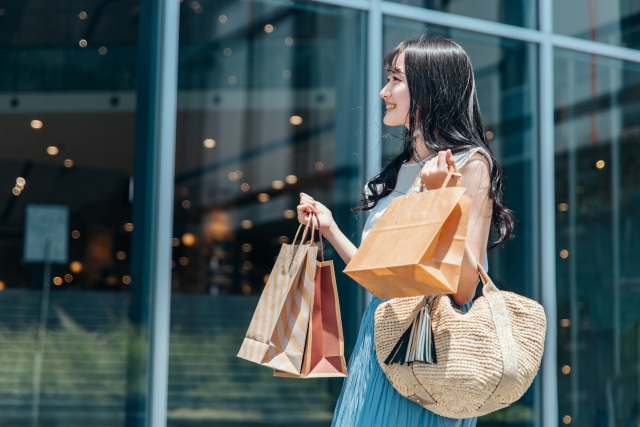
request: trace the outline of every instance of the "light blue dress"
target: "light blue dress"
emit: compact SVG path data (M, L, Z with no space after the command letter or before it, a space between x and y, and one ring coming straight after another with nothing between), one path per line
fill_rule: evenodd
M372 300L365 311L356 344L349 362L348 371L335 411L332 427L476 427L477 418L461 419L451 419L437 415L400 395L392 386L379 365L374 348L374 312L383 301L374 296ZM378 205L371 210L363 231L362 241L394 198L414 191L419 191L418 187L412 188L413 183L421 168L421 163L403 164L399 172L395 191L379 201ZM454 156L458 168L465 164L477 148ZM459 306L452 302L453 306L466 313L470 309L472 302Z

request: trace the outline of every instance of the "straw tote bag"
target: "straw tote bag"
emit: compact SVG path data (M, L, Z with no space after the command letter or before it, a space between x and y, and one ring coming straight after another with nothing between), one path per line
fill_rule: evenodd
M506 407L518 400L530 386L539 369L543 352L546 327L546 318L542 306L534 301L511 292L499 291L482 267L478 264L479 273L483 283L483 296L476 299L467 314L454 309L448 296L442 295L428 297L424 296L392 299L379 305L374 315L374 337L378 362L393 386L401 395L441 416L458 419L481 416Z

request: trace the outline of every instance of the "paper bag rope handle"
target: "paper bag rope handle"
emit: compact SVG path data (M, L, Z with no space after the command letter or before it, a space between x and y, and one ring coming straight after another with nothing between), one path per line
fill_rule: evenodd
M449 166L448 171L448 173L441 187L441 188L445 188L448 184L450 180L455 175L457 179L456 186L459 186L460 182L460 178L463 176L458 172L455 172L454 168L451 166ZM413 184L412 189L417 185L418 181L420 181L420 188L419 192L423 192L426 188L423 183L420 179L420 175L419 173Z

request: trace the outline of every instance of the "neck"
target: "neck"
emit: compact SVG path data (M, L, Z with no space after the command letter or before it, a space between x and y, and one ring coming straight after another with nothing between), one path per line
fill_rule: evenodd
M432 155L431 151L426 145L423 137L421 135L416 138L414 145L414 153L413 153L415 158L421 161Z

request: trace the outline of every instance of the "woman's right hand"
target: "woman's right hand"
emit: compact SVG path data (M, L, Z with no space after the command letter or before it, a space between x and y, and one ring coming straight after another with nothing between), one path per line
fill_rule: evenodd
M299 222L303 224L308 224L309 216L312 214L316 215L320 222L323 231L328 230L334 223L331 211L325 206L308 195L304 193L300 193L300 203L297 207L298 217ZM315 227L318 228L317 220L316 222Z

